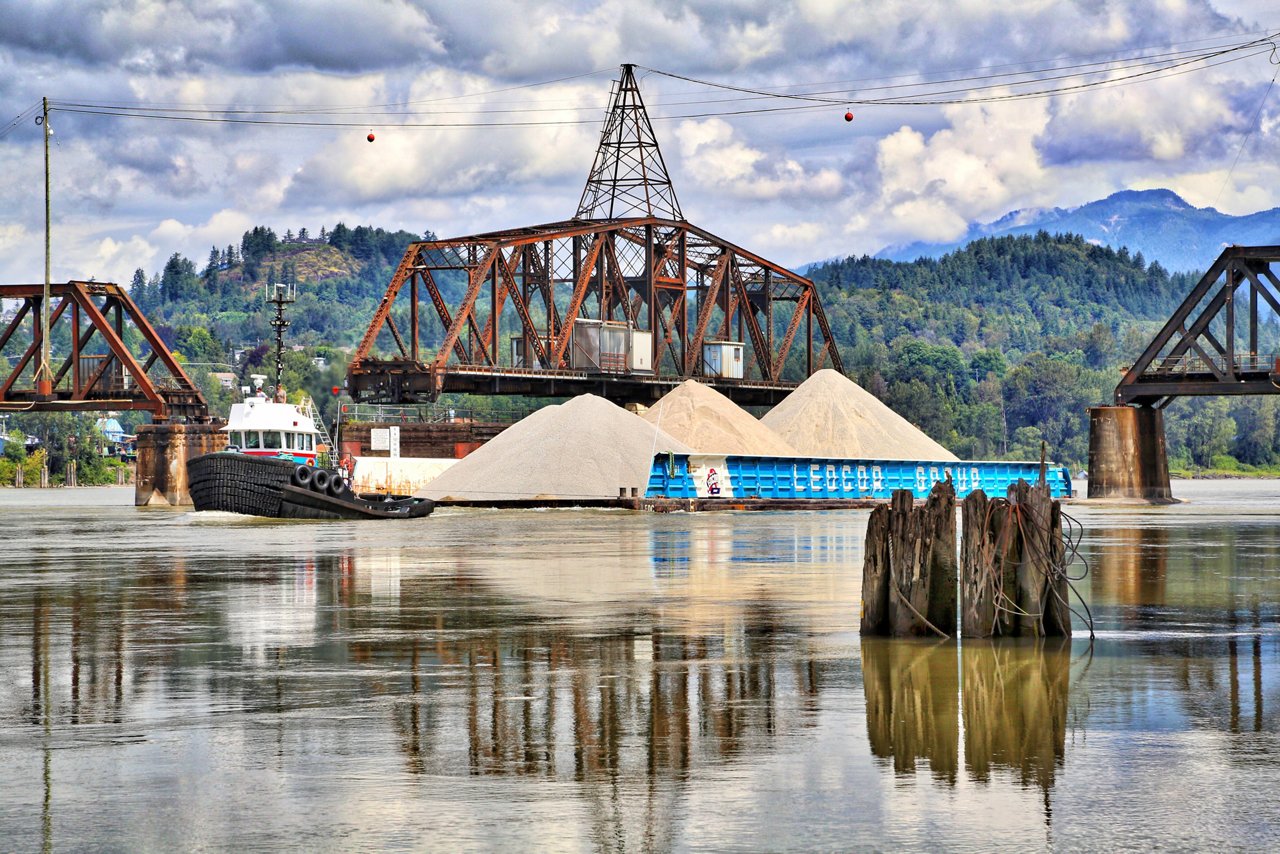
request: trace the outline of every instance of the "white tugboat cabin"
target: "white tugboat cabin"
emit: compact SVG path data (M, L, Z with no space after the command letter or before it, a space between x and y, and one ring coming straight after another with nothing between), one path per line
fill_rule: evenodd
M265 376L253 375L256 393L246 396L243 403L232 405L227 426L223 429L228 435L228 450L238 451L250 456L278 458L314 466L321 447L321 436L313 419L301 411L298 406L285 402L283 387L278 390L276 400L269 399L261 389Z

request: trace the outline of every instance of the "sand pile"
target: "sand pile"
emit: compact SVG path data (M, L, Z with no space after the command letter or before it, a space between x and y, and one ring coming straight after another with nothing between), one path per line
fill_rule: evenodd
M562 405L544 408L519 421L450 468L416 494L434 499L489 500L618 498L620 487L645 492L654 452L690 453L692 449L654 427L643 419L595 395L581 395Z
M958 458L858 385L837 371L827 369L816 372L760 420L803 455L871 459L896 459L950 461Z
M669 392L641 417L678 440L702 453L774 456L789 456L799 454L784 439L721 393L694 380L688 380Z

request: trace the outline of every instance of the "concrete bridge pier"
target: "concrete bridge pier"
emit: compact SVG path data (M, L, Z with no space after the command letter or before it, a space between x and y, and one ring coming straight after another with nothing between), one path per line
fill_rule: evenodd
M1090 438L1088 480L1088 498L1130 500L1155 504L1174 503L1170 485L1162 410L1144 406L1102 406L1089 409L1090 423Z
M137 464L135 482L135 506L189 506L193 504L189 490L186 463L188 459L204 454L222 450L226 447L226 434L220 431L219 424L184 424L160 423L140 426L137 435Z

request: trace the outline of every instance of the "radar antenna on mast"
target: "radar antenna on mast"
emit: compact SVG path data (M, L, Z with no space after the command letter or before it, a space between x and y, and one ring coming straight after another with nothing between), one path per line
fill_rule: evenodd
M292 286L281 283L277 283L270 287L267 300L275 306L275 316L271 319L270 324L274 330L276 339L275 360L275 382L274 397L279 402L284 402L284 389L282 383L284 364L283 360L284 347L283 336L290 323L285 317L285 306L295 301L295 291Z
M620 79L615 83L610 107L602 131L600 143L580 203L576 219L599 220L649 216L679 221L684 219L635 79L633 64L622 64Z

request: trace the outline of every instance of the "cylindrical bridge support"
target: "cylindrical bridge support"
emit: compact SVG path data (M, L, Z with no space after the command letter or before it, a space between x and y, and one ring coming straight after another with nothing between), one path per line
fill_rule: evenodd
M1090 407L1090 436L1088 486L1088 498L1123 499L1153 503L1174 503L1171 491L1162 411L1149 407L1117 406Z
M135 481L135 506L163 505L180 506L192 505L187 476L187 460L200 455L222 450L226 447L226 434L221 432L218 424L162 424L140 425L137 438L137 465Z

